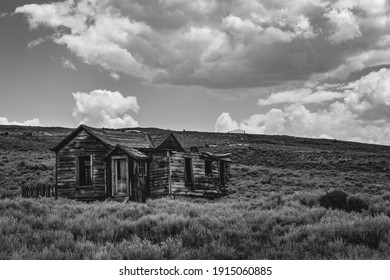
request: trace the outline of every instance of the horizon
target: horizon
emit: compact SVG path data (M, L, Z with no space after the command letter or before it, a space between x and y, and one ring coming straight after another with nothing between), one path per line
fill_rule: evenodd
M187 132L192 133L208 133L230 135L247 135L256 136L263 137L261 136L272 137L285 137L302 139L315 140L313 141L320 140L333 141L342 142L346 142L354 144L373 145L377 146L390 147L390 144L371 143L355 141L350 140L334 139L314 137L308 137L298 136L283 134L275 134L269 135L271 134L252 133L246 132L240 133L229 131L225 132L219 131L211 131L189 130L185 129L181 130L176 130L167 128L155 127L141 127L143 126L135 127L120 127L116 128L98 127L94 126L93 128L107 129L112 130L135 129L156 129L165 131L169 131L183 133ZM33 129L40 129L38 128L49 129L51 128L56 129L68 129L73 131L83 124L78 124L80 125L74 127L52 126L38 126L7 124L8 125L0 124L0 127L12 127L24 129L32 128Z
M280 135L316 139L327 139L384 145L390 145L390 3L385 0L366 1L326 0L285 2L265 0L237 1L230 2L215 0L182 1L94 0L4 0L0 5L0 33L2 40L0 47L0 125L15 125L74 128L82 123L92 126L112 128L149 127L178 131L225 132L241 129L247 134Z

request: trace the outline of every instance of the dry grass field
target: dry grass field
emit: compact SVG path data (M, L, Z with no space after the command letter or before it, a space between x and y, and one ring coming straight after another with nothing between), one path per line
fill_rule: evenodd
M63 128L0 126L0 259L390 259L390 147L331 140L298 138L285 136L209 133L183 131L174 133L185 147L198 146L200 150L218 152L231 152L233 161L230 185L231 194L218 200L211 200L176 197L148 200L146 204L128 203L119 203L111 201L88 203L53 198L25 199L20 197L21 185L41 183L54 183L54 154L49 149L72 130ZM335 190L344 191L348 197L340 207L326 208L322 202L325 194ZM365 207L347 208L356 201Z

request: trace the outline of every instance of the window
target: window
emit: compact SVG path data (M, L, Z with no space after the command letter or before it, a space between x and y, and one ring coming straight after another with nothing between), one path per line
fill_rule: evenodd
M192 163L192 159L190 158L185 158L185 179L186 183L193 183L193 176Z
M212 161L210 160L205 160L205 174L207 175L211 175L212 173Z
M147 175L147 165L145 161L140 161L138 166L138 170L139 176L143 176Z
M225 168L226 170L225 162L221 161L219 163L219 175L220 185L223 186L224 186L226 181L225 174Z
M92 185L91 166L91 157L89 156L79 156L78 159L78 172L79 186L88 186Z

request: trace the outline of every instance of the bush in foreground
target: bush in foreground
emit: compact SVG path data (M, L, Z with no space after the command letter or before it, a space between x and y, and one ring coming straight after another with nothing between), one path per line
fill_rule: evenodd
M347 200L348 194L342 191L336 190L331 192L330 192L323 195L319 198L319 201L320 205L326 208L336 209L345 210L347 209Z
M350 196L347 201L348 202L346 211L347 210L348 211L362 212L362 210L368 210L369 206L369 204L364 200L358 197Z
M357 212L361 212L369 209L369 203L362 199L358 197L352 196L348 196L348 194L342 191L337 190L330 192L320 196L319 200L320 206L327 208L343 210L350 212L353 211Z

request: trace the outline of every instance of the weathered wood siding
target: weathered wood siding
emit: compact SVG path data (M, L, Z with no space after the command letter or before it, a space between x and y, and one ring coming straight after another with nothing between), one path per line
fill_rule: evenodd
M169 194L169 163L167 155L167 152L159 152L153 154L151 160L149 164L149 176L150 194L151 198Z
M217 194L220 192L219 179L218 165L216 161L213 161L211 165L211 173L206 175L205 170L205 160L196 153L190 153L172 152L170 159L171 183L171 188L172 194L189 195L197 195L202 196L207 193L211 194L213 193ZM185 183L185 158L188 157L192 159L193 183Z
M76 136L70 142L59 151L57 153L57 167L56 169L57 173L56 177L57 183L57 193L58 197L79 198L94 199L106 197L105 176L105 165L104 156L108 153L109 149L86 132L82 131ZM92 155L92 161L91 165L92 171L92 186L77 186L77 158L80 156L89 156Z
M133 166L131 179L133 188L132 189L132 195L131 200L138 202L145 202L147 197L150 197L149 185L149 181L148 174L142 175L139 174L139 163L140 161L133 159L130 158ZM149 169L147 166L147 170Z

